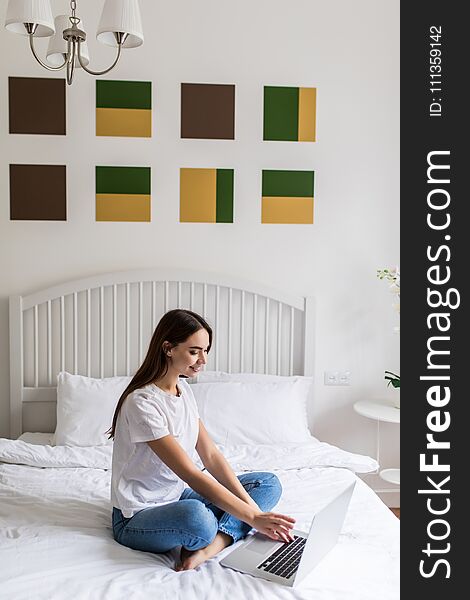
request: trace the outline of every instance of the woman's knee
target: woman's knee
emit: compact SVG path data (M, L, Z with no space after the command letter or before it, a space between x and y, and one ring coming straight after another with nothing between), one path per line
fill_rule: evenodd
M180 506L179 523L180 527L205 542L202 547L212 542L216 535L218 526L217 520L212 512L200 501L196 499L188 499L179 501Z
M274 473L267 472L263 473L264 477L263 484L272 488L274 494L277 494L279 500L281 496L282 492L282 485L278 477Z
M252 478L254 476L259 484L258 488L261 493L260 502L260 507L264 510L269 510L277 504L282 494L282 486L278 477L274 474L270 472L257 472L251 474ZM265 506L261 506L262 503Z
M272 487L278 489L282 491L282 486L278 477L274 473L270 472L254 472L249 474L251 478L259 481L263 485Z

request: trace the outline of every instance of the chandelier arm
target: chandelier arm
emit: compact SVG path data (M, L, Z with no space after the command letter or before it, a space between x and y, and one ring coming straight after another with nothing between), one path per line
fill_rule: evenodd
M65 59L63 64L59 66L54 67L47 64L42 61L38 56L35 50L33 40L33 34L29 34L29 38L30 46L32 53L34 57L41 66L48 70L53 71L57 71L63 69L66 65L68 61L69 57L69 53Z
M116 65L120 57L121 53L122 46L122 42L118 42L118 50L116 58L112 65L108 68L102 71L93 71L87 68L82 58L80 49L81 41L79 38L78 43L78 50L77 57L80 64L83 69L88 73L96 76L103 75L107 73L113 69Z
M66 73L67 71L67 84L70 85L72 84L74 72L75 64L76 46L76 42L68 40L68 56L71 56L67 62ZM70 45L72 45L72 52L70 52Z

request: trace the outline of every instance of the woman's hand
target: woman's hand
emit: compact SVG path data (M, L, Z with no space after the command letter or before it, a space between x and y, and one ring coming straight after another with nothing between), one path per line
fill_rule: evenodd
M254 517L250 525L256 529L261 533L276 541L282 540L282 541L287 542L294 541L290 531L294 527L295 519L291 517L277 513L269 512L261 512Z

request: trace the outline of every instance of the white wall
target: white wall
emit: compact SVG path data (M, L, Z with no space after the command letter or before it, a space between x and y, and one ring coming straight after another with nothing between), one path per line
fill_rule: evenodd
M389 396L383 378L384 369L399 370L399 336L392 334L397 321L386 284L375 279L376 268L399 263L399 1L356 0L297 0L288 4L282 0L180 0L169 2L141 0L146 40L143 48L125 51L121 65L107 78L153 81L154 134L151 139L95 138L95 79L80 72L67 92L67 136L8 135L8 76L49 76L30 56L26 38L0 31L1 78L0 111L1 166L0 170L0 435L9 436L8 295L26 293L63 281L109 271L168 265L228 273L317 298L316 377L315 403L311 410L314 433L323 439L353 451L375 454L375 423L353 413L354 401ZM13 163L58 163L67 165L67 222L9 221L8 164ZM150 165L152 169L152 223L97 223L94 219L94 165ZM236 141L185 140L179 139L180 82L236 83ZM179 167L234 167L235 193L234 224L179 224ZM264 85L317 86L317 143L262 142L262 94ZM264 225L260 223L260 185L262 168L315 169L315 225ZM90 36L91 68L101 68L110 62L114 51L93 40L103 2L80 2L77 9ZM383 426L382 466L399 466L398 427ZM353 383L348 387L324 387L324 370L351 370ZM52 0L54 13L67 12L68 1ZM39 40L42 56L47 42ZM7 2L1 2L3 20Z

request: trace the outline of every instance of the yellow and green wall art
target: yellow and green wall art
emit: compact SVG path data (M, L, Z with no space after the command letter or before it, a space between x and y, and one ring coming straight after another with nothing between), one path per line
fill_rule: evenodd
M314 200L314 171L262 170L262 223L283 224L313 224Z
M96 221L151 221L151 169L147 167L121 166L96 166Z
M181 168L180 173L180 222L233 223L234 169L200 168Z
M151 82L102 80L96 80L96 136L144 137L152 137L152 93Z
M263 141L283 141L316 142L316 88L296 87L264 86L264 108Z

